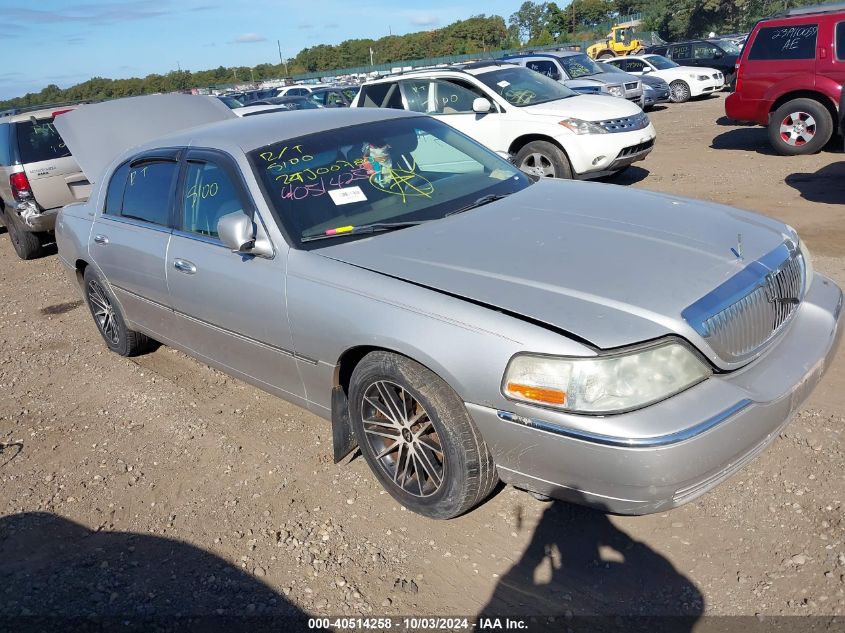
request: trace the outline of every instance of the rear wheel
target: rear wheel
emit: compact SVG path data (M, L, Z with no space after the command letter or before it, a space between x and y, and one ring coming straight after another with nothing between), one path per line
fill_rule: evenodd
M820 103L812 99L800 98L788 102L779 107L771 116L768 128L769 139L772 146L777 152L783 155L793 155L810 154L820 151L830 139L833 131L832 118L829 111Z
M439 376L407 357L384 351L375 351L363 358L353 371L349 392L349 410L353 431L363 455L382 486L401 504L414 512L436 519L452 518L467 511L488 496L497 482L496 470L486 444L471 419L462 400Z
M9 233L10 240L16 253L20 259L25 260L35 259L41 252L41 242L37 234L25 230L22 224L22 220L13 212L11 212L3 218L7 221L7 229Z
M572 179L572 170L569 161L565 154L558 146L546 141L534 141L527 144L517 152L515 162L519 169L530 175L543 178L555 178Z
M670 83L670 100L675 103L683 103L689 100L691 96L691 90L689 85L683 80L676 80Z
M145 350L149 344L149 340L144 334L131 330L127 327L119 306L108 288L107 284L92 267L88 265L83 276L85 297L90 311L100 333L110 350L123 356L133 356Z

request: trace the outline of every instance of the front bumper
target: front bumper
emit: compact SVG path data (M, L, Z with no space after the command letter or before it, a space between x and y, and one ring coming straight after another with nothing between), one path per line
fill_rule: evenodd
M656 132L651 122L644 129L634 131L580 136L574 135L559 139L569 158L575 174L580 178L594 178L607 175L632 163L644 159L652 149ZM632 148L639 148L636 152L632 152Z
M841 334L842 291L831 281L818 274L787 332L765 355L743 368L727 374L718 374L688 390L662 402L630 413L596 419L596 427L607 427L611 419L613 429L657 429L657 433L633 432L629 434L584 431L583 417L515 404L510 412L467 403L467 408L490 448L501 479L507 483L553 497L586 504L620 514L648 514L681 505L706 492L744 466L774 440L821 379L835 353Z
M688 83L690 87L692 97L695 97L715 92L722 90L725 85L724 77L717 79L719 80L710 78L706 80L702 81L690 79Z

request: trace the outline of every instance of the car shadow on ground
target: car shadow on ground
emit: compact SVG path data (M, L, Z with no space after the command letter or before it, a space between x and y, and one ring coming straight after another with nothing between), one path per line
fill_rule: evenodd
M95 531L56 515L47 513L23 513L0 518L0 603L5 624L17 631L44 630L144 630L255 631L271 627L275 630L298 630L306 627L307 615L258 579L215 555L181 541L137 533Z
M606 514L597 510L562 502L554 502L546 508L528 546L519 560L501 579L479 617L535 617L531 630L562 630L562 625L574 630L620 630L617 618L629 616L653 621L652 630L667 630L659 627L669 623L673 632L691 631L704 610L704 599L700 590L665 558L643 543L635 540L615 527Z
M735 128L717 135L713 140L710 147L719 150L732 150L755 151L759 154L769 156L778 156L777 152L772 148L768 140L768 134L765 127L755 125L743 126L726 120L722 123L724 117L716 120L718 125L725 126L735 126ZM842 140L835 133L831 139L821 151L827 153L841 153L842 149Z
M801 197L811 202L830 204L845 204L845 160L824 166L815 173L793 173L785 178L785 183L800 192Z
M647 169L637 166L632 165L621 172L613 175L598 179L598 181L611 184L624 185L631 185L646 179L650 173Z

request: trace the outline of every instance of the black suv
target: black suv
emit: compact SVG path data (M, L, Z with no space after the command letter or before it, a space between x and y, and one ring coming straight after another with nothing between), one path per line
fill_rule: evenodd
M735 67L742 50L731 40L715 38L711 40L697 40L652 46L646 49L646 53L662 55L683 66L702 66L719 70L725 75L725 85L733 89L735 78Z

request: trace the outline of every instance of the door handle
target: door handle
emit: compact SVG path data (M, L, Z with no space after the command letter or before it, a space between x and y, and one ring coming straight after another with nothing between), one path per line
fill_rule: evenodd
M109 240L107 236L99 234L98 234L94 236L94 242L98 244L104 245L109 243Z
M174 259L174 265L175 269L181 272L188 274L194 274L197 269L193 263L186 260L180 259Z

